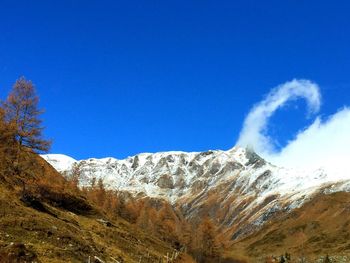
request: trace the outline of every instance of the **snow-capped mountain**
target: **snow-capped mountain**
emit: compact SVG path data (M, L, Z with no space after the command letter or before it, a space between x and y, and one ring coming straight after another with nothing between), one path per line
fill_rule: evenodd
M226 151L217 150L204 152L178 152L144 153L121 160L112 158L92 159L77 161L67 156L54 154L42 155L55 169L69 177L73 169L79 169L81 176L80 185L90 185L92 178L101 178L108 188L129 192L141 198L145 196L166 199L175 206L180 207L186 216L190 218L200 214L207 213L218 221L222 226L230 226L233 230L233 239L252 231L267 220L274 214L283 211L289 211L301 205L315 194L321 192L325 193L339 191L346 191L350 189L350 181L344 176L340 180L320 169L312 171L290 169L274 166L263 159L253 152L239 147Z

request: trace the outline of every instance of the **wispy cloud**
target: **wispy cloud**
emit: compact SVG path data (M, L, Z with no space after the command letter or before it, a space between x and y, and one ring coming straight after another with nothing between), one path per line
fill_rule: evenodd
M245 119L241 133L237 144L241 146L253 148L255 151L273 163L287 167L318 168L322 167L330 171L335 171L344 173L349 169L347 163L350 157L350 110L347 106L324 120L317 116L311 125L305 129L298 132L295 138L291 141L282 149L277 151L273 143L273 139L268 136L267 126L270 118L274 112L285 105L287 101L301 98L306 100L308 105L309 114L316 113L319 111L321 103L321 97L318 85L308 80L293 80L275 88L259 103L255 105Z
M266 97L266 98L253 107L244 122L237 145L254 148L255 151L259 153L271 153L275 151L274 145L266 130L270 118L275 112L275 111L284 106L288 101L303 98L307 101L309 112L308 114L315 113L319 111L321 103L321 97L318 85L308 80L292 80L274 88Z

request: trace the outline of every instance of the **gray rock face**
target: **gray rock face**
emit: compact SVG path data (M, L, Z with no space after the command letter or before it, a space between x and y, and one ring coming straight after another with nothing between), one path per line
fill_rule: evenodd
M265 165L266 163L267 162L253 151L251 150L247 150L246 152L246 156L248 160L248 161L245 165L249 166L252 165L253 165L254 168L259 168Z
M131 168L135 170L138 168L139 164L139 160L138 156L135 156L135 158L133 158L132 164Z
M171 175L167 174L165 174L160 176L157 182L157 184L160 188L164 188L173 189L174 187L174 183L172 178Z

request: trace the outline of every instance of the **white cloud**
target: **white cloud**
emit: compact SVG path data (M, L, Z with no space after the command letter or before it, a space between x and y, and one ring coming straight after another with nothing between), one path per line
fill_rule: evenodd
M280 152L267 155L266 158L277 164L290 167L300 167L315 168L322 167L328 170L344 172L349 171L350 151L350 108L344 108L328 118L326 121L321 121L319 117L315 120L313 124L303 131L300 131L294 140L290 141Z
M250 147L269 161L275 164L288 167L309 168L324 168L329 171L344 175L349 174L350 148L350 108L346 107L340 110L334 114L323 120L318 116L310 126L303 130L299 131L296 137L285 146L282 150L278 151L274 148L271 138L268 137L266 129L269 119L277 109L283 107L288 100L302 98L307 100L310 113L317 113L320 107L321 98L318 85L306 80L293 80L275 88L269 93L263 101L254 106L246 118L237 144L241 146Z
M300 98L304 98L308 104L309 114L318 112L321 104L321 97L318 85L307 80L292 80L281 85L273 89L266 97L266 98L256 105L255 105L246 118L243 125L237 145L245 147L250 147L260 154L274 152L274 146L270 137L268 137L266 129L269 119L276 110L284 106L288 101Z

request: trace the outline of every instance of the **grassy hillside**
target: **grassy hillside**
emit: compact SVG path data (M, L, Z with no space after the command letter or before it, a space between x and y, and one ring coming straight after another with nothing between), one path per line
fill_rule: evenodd
M319 194L315 196L308 202L301 207L288 214L281 214L270 222L263 226L261 230L245 238L234 243L228 252L232 254L240 254L250 262L265 262L265 259L270 256L279 256L286 253L290 254L293 262L299 262L302 258L308 262L325 262L327 255L336 262L350 262L350 193L339 192L330 194Z
M155 237L120 218L109 218L97 208L86 200L80 192L74 192L69 188L65 186L65 179L43 160L34 155L32 161L36 164L31 166L30 172L25 177L14 174L2 175L0 182L0 262L88 262L89 257L93 263L96 257L106 262L140 262L162 262L168 254L169 258L175 251L169 244Z

